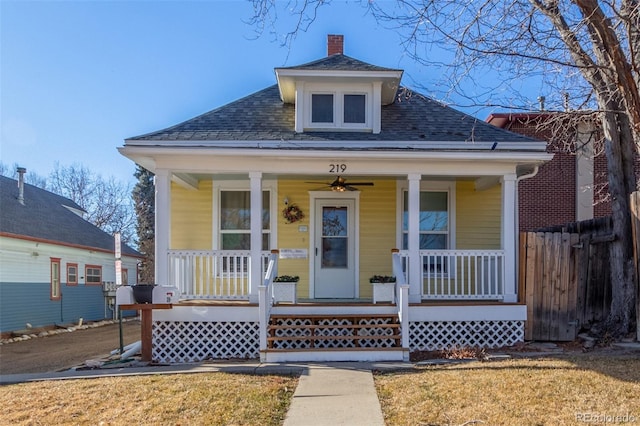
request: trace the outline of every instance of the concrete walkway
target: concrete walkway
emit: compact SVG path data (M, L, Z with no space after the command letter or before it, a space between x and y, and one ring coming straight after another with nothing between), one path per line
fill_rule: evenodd
M5 375L0 375L0 385L47 380L58 380L115 376L224 372L233 373L258 374L300 374L300 378L290 407L285 419L284 426L344 425L353 426L365 425L370 426L380 426L385 424L374 384L372 370L398 370L415 368L413 364L397 362L379 362L375 363L361 362L312 363L304 364L265 364L257 362L219 363L207 363L186 365L127 367L86 370L71 370L59 372Z
M384 422L382 413L375 388L370 364L362 363L336 363L331 365L312 364L308 366L300 377L290 408L285 419L284 426L366 425L371 426L383 426Z

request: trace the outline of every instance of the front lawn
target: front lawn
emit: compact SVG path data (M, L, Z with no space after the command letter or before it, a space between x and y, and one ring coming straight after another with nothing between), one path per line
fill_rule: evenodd
M224 373L200 373L190 374L114 377L91 379L47 381L0 386L0 400L4 403L0 415L0 424L77 425L81 424L102 425L144 424L201 425L276 425L282 424L297 384L297 378L288 376L228 374Z
M609 424L640 424L640 357L629 355L590 355L586 354L552 359L512 359L500 361L472 362L424 367L417 371L401 373L379 373L374 376L379 397L387 425L550 425Z

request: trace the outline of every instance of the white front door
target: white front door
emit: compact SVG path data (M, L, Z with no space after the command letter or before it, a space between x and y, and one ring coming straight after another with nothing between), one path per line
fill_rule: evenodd
M356 234L355 205L355 199L326 198L328 199L316 199L314 215L314 298L356 298L356 245L355 238Z

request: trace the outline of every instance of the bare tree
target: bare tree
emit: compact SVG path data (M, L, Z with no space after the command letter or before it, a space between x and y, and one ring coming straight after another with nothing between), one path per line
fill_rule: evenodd
M104 231L110 234L121 233L122 242L126 244L133 244L135 235L135 217L131 195L131 186L118 181L113 177L105 179L79 164L74 164L70 166L62 166L57 163L48 180L48 190L73 200L87 212L86 219Z
M47 189L47 181L46 177L41 176L29 170L24 176L25 182L34 186L38 187L42 189ZM17 170L19 166L16 162L11 168L0 161L0 175L10 177L17 180L18 176Z
M635 318L636 281L632 250L629 196L637 187L634 164L640 145L640 2L636 0L466 0L398 0L394 2L361 1L362 5L381 23L396 30L402 36L404 50L416 61L427 66L447 67L448 86L451 91L477 106L499 105L531 110L531 103L519 95L523 80L533 77L551 91L548 95L549 106L566 106L567 98L581 109L588 109L597 115L603 132L614 228L616 239L611 245L611 271L613 290L611 312L603 330L617 337L630 332ZM330 3L322 0L291 1L283 5L273 0L253 0L254 8L253 22L259 32L277 33L274 21L278 11L287 11L295 16L293 27L283 31L282 44L290 45L299 31L305 31L315 20L319 8ZM435 45L438 49L448 49L450 61L445 64L431 60L430 49Z

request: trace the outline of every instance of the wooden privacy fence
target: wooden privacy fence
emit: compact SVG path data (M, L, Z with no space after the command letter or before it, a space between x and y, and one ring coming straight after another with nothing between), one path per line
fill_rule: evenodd
M582 327L588 327L590 323L603 321L608 316L611 302L610 260L609 247L611 242L615 240L610 216L546 229L539 232L520 233L520 294L524 294L527 306L527 321L525 329L525 339L530 340L563 341L573 341ZM637 298L636 317L640 319L640 192L636 191L630 197L630 211L633 227L634 258L636 269L636 280ZM637 338L640 342L640 320L637 320Z
M521 233L520 250L520 279L526 299L528 320L525 329L525 339L530 340L561 341L570 341L575 339L580 328L594 322L604 320L608 314L611 301L611 286L609 272L609 245L613 238L610 218L602 218L564 226L561 232L553 228L546 232Z

